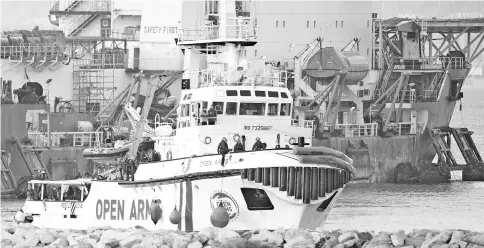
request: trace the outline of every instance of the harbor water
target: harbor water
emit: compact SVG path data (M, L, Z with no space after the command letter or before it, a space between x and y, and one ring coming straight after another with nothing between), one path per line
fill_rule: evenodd
M484 231L484 182L461 182L461 171L453 171L451 183L428 185L376 184L349 184L344 190L330 214L324 229L328 230L343 229L386 231L408 230L425 228L430 229L463 229L477 231ZM474 132L473 138L480 152L484 155L484 99L484 89L464 89L465 97L462 101L463 105L461 113L458 103L450 127L465 127ZM23 202L4 199L1 203L1 209L2 227L10 224L15 211L21 208ZM464 162L455 144L452 149L455 156L459 163Z

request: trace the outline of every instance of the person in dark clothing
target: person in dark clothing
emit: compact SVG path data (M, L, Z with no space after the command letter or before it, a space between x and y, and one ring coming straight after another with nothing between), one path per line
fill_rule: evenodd
M214 111L214 107L213 105L211 106L210 107L208 111L208 125L215 125L217 114L215 110Z
M245 149L243 145L240 140L238 141L237 142L234 147L234 152L241 152L245 151Z
M221 164L223 167L225 164L225 153L226 155L229 151L227 141L228 140L224 137L221 141L218 146L218 154L220 154L222 155L222 159Z
M262 142L261 142L259 137L257 137L252 149L254 151L263 150L263 146Z
M203 125L207 125L208 119L208 114L206 108L203 108L200 114L201 120L201 124Z

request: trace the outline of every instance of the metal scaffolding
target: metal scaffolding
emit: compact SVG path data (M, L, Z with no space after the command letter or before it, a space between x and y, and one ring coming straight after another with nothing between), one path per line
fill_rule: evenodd
M84 38L68 39L68 42L72 48L74 60L73 79L73 106L78 112L96 115L102 109L108 105L114 98L114 93L115 69L122 69L126 68L126 59L127 53L125 40L109 39L101 39L97 37L82 37Z

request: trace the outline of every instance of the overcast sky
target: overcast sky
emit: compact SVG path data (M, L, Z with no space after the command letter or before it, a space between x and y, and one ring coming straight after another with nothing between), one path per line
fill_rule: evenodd
M465 13L471 17L475 17L480 14L484 18L484 0L476 1L410 1L373 1L374 8L380 8L383 13L383 17L389 17L405 15L417 16L423 18L437 17L442 18L457 17ZM57 28L49 23L48 16L51 1L37 0L31 1L15 0L17 1L5 0L0 0L1 6L1 30L11 30L20 29L31 30L34 26L38 25L40 29L54 29Z

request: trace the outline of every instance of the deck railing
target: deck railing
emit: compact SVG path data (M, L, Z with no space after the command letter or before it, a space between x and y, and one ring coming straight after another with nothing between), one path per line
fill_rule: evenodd
M103 132L51 132L51 147L67 147L71 146L76 147L94 147L98 144L103 140ZM28 136L31 141L33 146L42 147L48 146L48 134L45 132L29 132Z
M132 69L147 70L164 70L177 71L182 69L183 67L182 63L180 60L172 59L162 59L142 58L128 58L127 60L127 64L126 68Z
M378 132L378 123L366 123L362 124L336 124L335 127L336 130L342 130L342 134L346 137L351 137L372 136L377 136Z
M449 63L451 64L450 67L452 69L466 69L463 57L426 57L418 59L413 60L407 59L400 57L396 57L394 60L394 70L404 70L402 69L410 70L431 70L440 69L444 70Z
M222 86L226 85L235 86L257 86L280 87L286 87L287 81L289 74L287 71L274 69L264 69L257 71L258 70L247 71L227 70L223 71L209 70L192 71L187 73L188 77L191 79L190 82L194 82L198 88L217 86Z
M55 0L51 0L50 3L51 7L51 11L70 11L75 12L79 11L102 12L111 11L111 0L91 0L87 1L77 0L71 0L63 1ZM71 7L76 4L75 8Z
M389 123L387 130L388 131L392 131L399 135L419 134L421 134L422 133L424 128L423 123L419 122L417 123L415 133L412 133L411 129L412 123L410 122L402 122L398 123Z
M84 56L80 59L76 60L75 65L82 69L93 69L116 68L126 68L127 64L127 59L126 61L127 55L122 51L112 53L97 53L86 56Z
M245 130L261 130L259 131L271 130L276 126L283 126L286 121L289 121L288 116L287 118L279 117L258 119L258 125L251 125L243 122L246 120L250 120L252 116L248 115L247 117L234 116L232 117L228 116L220 117L216 117L214 125L237 125L243 123ZM184 128L196 126L202 126L201 118L191 117L184 117L178 119L177 128ZM300 127L314 130L315 125L313 120L306 120L302 123L299 122L299 120L291 119L291 126L296 127ZM264 117L263 115L259 117Z
M234 23L223 26L217 25L208 25L196 27L191 27L182 29L179 35L180 42L189 41L213 40L220 39L256 40L257 25L254 18L236 18L227 20L228 23Z
M0 49L1 58L19 58L23 57L29 59L33 57L39 59L46 58L44 57L50 58L58 56L62 57L64 56L64 52L62 48L53 44L51 45L40 45L22 44L18 46L1 46Z
M108 28L98 29L94 30L90 28L84 28L86 29L81 29L77 34L77 36L82 37L99 37L108 38L121 39L125 39L131 41L139 41L140 39L140 33L138 29L138 31L128 32L124 32L123 30L119 29L112 29Z
M404 101L405 103L426 102L436 102L438 98L438 91L436 90L423 90L420 94L415 90L405 90L405 96ZM377 100L384 92L382 89L375 89L373 95L373 100ZM400 103L399 102L404 91L400 91L403 92L399 94L397 98L396 103ZM394 95L394 92L393 94L390 95Z

